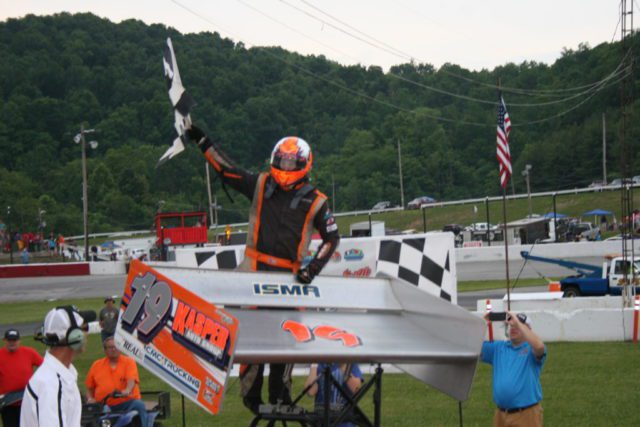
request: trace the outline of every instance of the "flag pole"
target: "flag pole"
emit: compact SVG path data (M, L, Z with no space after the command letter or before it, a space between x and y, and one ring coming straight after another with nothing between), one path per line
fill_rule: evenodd
M503 235L505 251L505 263L506 279L507 301L507 310L511 311L510 302L510 285L509 262L508 247L507 226L506 203L506 187L503 187L502 201L503 207Z
M507 223L506 204L506 188L508 184L507 182L501 182L502 192L503 230L503 234L505 257L506 290L507 292L507 310L511 311L510 300L510 285L509 264ZM498 88L499 110L500 112L504 103L501 91L501 83L500 78L498 78L497 87ZM502 125L505 129L505 141L507 152L509 152L509 137L507 127L504 122L504 116ZM509 156L509 171L511 168L511 164L510 153ZM507 180L511 178L510 173L505 175ZM506 107L503 114L506 116ZM501 181L502 179L502 170L501 172ZM510 122L508 126L510 129Z

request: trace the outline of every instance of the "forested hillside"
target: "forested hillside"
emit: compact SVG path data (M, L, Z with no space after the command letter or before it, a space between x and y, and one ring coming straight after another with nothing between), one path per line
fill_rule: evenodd
M168 27L131 20L116 24L89 14L44 16L0 22L0 110L0 218L7 220L5 206L10 206L12 228L36 230L39 210L46 210L47 229L72 235L82 230L81 150L73 141L82 123L98 132L89 136L99 142L97 150L88 150L90 231L148 228L156 209L179 210L206 209L205 164L198 150L191 146L181 155L156 169L156 162L172 141L172 113L164 82L161 59L166 36L172 38L184 84L198 103L192 119L220 141L237 163L255 171L264 168L272 147L280 137L294 133L309 141L314 152L313 180L330 197L334 180L336 210L364 209L385 198L400 203L397 145L401 141L405 201L424 194L443 200L499 194L498 168L495 156L497 82L499 78L512 122L511 144L516 191L525 191L521 172L526 164L532 164L531 187L535 191L571 188L586 185L602 176L602 113L606 114L610 177L619 170L618 141L620 81L628 69L620 65L624 55L618 43L568 50L552 65L527 62L473 72L450 63L438 69L428 64L403 64L386 72L378 67L342 66L323 57L302 56L277 48L248 48L213 33L183 35ZM245 220L247 203L238 195L232 205L216 185L222 223ZM639 126L633 119L630 141L637 141Z

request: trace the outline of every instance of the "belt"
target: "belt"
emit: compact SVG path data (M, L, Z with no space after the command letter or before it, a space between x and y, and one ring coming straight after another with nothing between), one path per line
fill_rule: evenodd
M506 408L497 408L501 411L507 413L515 413L523 411L537 405L538 403L537 401L536 403L526 406L522 407L505 409Z
M293 261L286 259L273 256L260 252L252 248L246 247L245 250L245 256L249 257L259 262L273 266L282 268L286 268L296 273L300 268L301 263L298 261Z

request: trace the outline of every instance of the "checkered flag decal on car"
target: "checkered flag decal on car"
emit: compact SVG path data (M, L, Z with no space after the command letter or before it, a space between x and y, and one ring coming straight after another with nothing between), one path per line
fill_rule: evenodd
M195 255L198 267L209 269L234 269L239 265L239 261L237 251L234 249L228 249L224 250L219 250L203 252L196 252Z
M456 304L455 283L455 265L450 258L454 251L454 242L450 235L444 234L424 235L420 237L389 239L380 240L379 251L376 272L405 281L427 292Z

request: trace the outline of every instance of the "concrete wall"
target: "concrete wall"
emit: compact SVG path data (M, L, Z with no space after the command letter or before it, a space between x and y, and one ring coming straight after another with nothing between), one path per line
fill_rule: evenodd
M103 262L89 262L91 276L92 275L118 275L126 273L126 267L124 261L107 261Z
M79 263L54 263L32 264L20 265L22 264L6 265L0 267L0 278L9 278L51 276L63 276L86 275L90 274L88 263L81 262Z
M621 241L614 241L586 242L578 242L556 243L530 245L509 245L509 260L521 260L520 251L529 251L536 255L546 257L567 259L585 257L603 257L604 255L621 252ZM486 246L477 248L456 248L456 257L457 263L504 260L504 242L493 242L491 247ZM640 241L634 240L636 254L640 252Z
M511 311L516 312L524 312L531 318L533 330L545 341L627 341L632 339L634 314L634 308L622 308L622 297L604 297L562 298L547 300L527 300L511 301ZM505 339L503 322L493 322L494 334L494 339ZM506 300L490 300L493 311L503 311L506 307ZM479 299L476 314L482 316L485 312L485 301Z

